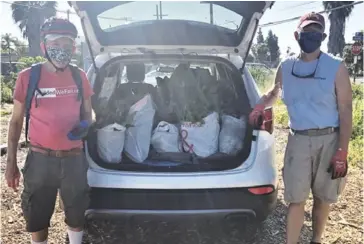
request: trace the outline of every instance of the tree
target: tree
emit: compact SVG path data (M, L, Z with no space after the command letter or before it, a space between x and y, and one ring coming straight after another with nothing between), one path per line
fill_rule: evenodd
M29 48L29 55L34 57L41 55L40 44L40 28L43 23L46 19L56 15L56 11L57 3L54 1L16 1L11 4L12 12L12 16L14 21L19 27L22 33L24 38L28 40Z
M246 59L246 62L254 62L255 60L254 61L254 56L250 53L249 53Z
M266 41L267 46L269 51L269 58L271 63L276 63L279 61L280 55L280 49L278 43L278 38L276 35L275 36L271 30L269 30L268 35Z
M323 5L326 11L329 11L330 30L329 31L328 52L335 55L339 54L342 56L345 45L345 40L344 36L345 32L345 26L346 20L351 14L354 7L353 5L336 10L330 11L330 9L335 8L354 3L354 1L323 1Z
M264 43L264 38L261 28L259 28L257 35L257 44L261 44Z
M259 29L257 39L257 43L252 46L251 50L252 54L257 62L263 63L269 66L274 66L278 65L280 58L280 49L278 43L278 37L270 30L266 39L265 40L261 30L262 29Z
M263 43L256 44L252 46L252 51L253 55L258 62L262 63L266 63L269 59L269 49L266 43L263 42Z
M19 45L17 46L15 51L19 57L29 56L27 55L29 55L29 51L28 46L25 42L19 41Z
M12 36L10 33L5 33L1 38L1 49L8 54L9 58L9 61L11 67L11 56L14 52L19 44L20 44L17 38Z

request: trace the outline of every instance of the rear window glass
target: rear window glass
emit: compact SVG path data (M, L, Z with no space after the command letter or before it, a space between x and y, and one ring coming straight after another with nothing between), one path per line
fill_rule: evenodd
M94 87L93 107L97 117L109 116L107 111L115 111L115 109L124 109L125 104L131 101L133 103L145 96L147 94L151 94L153 101L163 107L164 102L172 101L170 109L174 110L174 106L183 107L191 110L182 110L178 112L178 121L192 121L183 116L192 116L194 109L201 106L206 115L211 111L217 111L235 116L246 113L242 110L251 109L245 93L244 84L238 71L220 60L208 59L203 59L199 57L193 57L181 59L173 59L169 56L155 56L152 60L148 58L135 60L115 60L100 69L100 75ZM110 105L115 107L109 109L105 109ZM247 104L247 106L242 106L242 104Z
M173 73L179 64L175 63L162 63L158 64L152 63L144 63L144 72L141 70L137 70L140 74L142 71L145 75L137 74L131 75L132 77L136 75L143 78L143 80L138 80L138 82L148 83L156 87L157 83L157 77L161 78L166 77L170 78ZM116 83L128 83L127 69L126 64L118 63L108 66L104 75L106 81L112 80L117 82ZM216 64L212 63L190 63L189 66L193 71L198 72L205 72L206 75L214 76L217 80L218 72L216 68ZM224 71L222 75L226 75Z
M212 16L210 13L210 4L198 2L184 2L170 1L166 2L152 1L141 1L139 2L131 2L122 4L103 12L97 16L98 21L101 29L107 32L113 31L121 27L134 23L156 20L161 17L160 11L162 8L162 19L171 20L182 20L195 21L209 24L212 18L213 20L213 24L219 26L234 30L237 29L242 21L242 17L234 12L217 5L212 5Z

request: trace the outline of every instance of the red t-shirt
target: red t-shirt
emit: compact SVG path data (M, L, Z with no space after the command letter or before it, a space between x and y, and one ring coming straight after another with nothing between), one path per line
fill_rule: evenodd
M69 140L67 135L80 120L80 110L81 100L77 100L78 90L69 68L62 72L53 73L49 71L43 66L41 72L41 76L38 85L41 92L46 94L42 96L36 92L33 98L30 112L29 131L29 142L33 145L56 150L68 150L74 148L82 148L82 140L73 141ZM19 73L14 92L14 99L21 103L25 102L30 73L30 67ZM85 73L81 70L81 76L83 83L83 95L85 99L89 98L94 94Z

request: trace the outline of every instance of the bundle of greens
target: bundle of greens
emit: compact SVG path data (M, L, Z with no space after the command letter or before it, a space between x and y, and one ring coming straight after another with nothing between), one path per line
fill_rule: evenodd
M218 103L219 111L221 115L228 115L232 116L236 118L240 118L242 112L241 109L245 106L242 106L242 102L239 101L239 97L236 93L236 88L233 86L231 86L231 82L226 80L226 81L222 80L221 81L218 87Z
M186 121L194 123L203 122L203 118L215 111L218 112L218 104L217 85L214 85L210 76L203 75L199 72L193 71L188 64L180 64L175 70L170 79L168 86L170 97L169 107L177 116L180 121Z
M130 96L121 99L114 96L112 96L108 102L100 102L100 106L97 109L96 113L98 117L96 124L96 128L102 128L110 124L116 123L121 125L127 128L132 126L133 117L128 114L131 106L137 102L145 96L140 94L138 95L130 94Z

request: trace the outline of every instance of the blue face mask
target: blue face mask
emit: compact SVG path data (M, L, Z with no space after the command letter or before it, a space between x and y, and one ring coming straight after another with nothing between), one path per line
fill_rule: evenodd
M299 32L298 42L302 51L306 53L311 53L315 51L320 47L323 40L323 34L319 32Z

